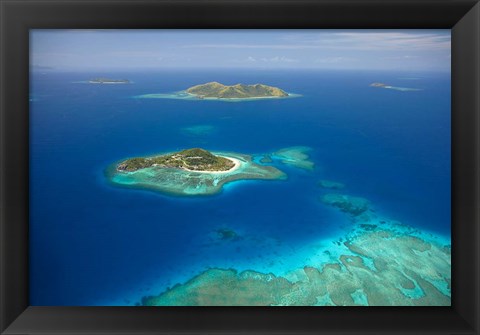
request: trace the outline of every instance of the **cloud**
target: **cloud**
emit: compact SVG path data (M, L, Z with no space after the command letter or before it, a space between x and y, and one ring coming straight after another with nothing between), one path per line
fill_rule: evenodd
M359 59L348 57L325 57L321 58L316 58L314 61L314 63L323 63L327 64L340 63L355 62Z
M354 47L365 50L372 49L376 50L386 48L398 50L429 50L450 49L451 43L450 35L434 33L424 33L424 34L405 32L380 32L376 33L372 32L362 32L358 33L354 32L342 32L338 33L334 33L332 37L337 37L337 42L347 43Z
M260 61L265 62L270 62L277 63L281 62L288 63L298 62L299 61L291 58L288 58L283 56L279 57L280 56L274 56L276 57L268 58L260 58Z
M276 56L268 58L269 57L262 57L258 58L250 56L247 57L247 58L239 60L233 60L233 62L242 63L294 63L298 62L298 60L282 56Z
M321 46L304 45L282 44L196 44L194 45L184 45L183 48L213 48L236 49L307 49L305 48L312 49L317 49Z
M37 70L51 70L55 68L51 66L46 66L33 64L33 65L29 66L32 68L30 69Z
M367 51L390 50L394 51L407 50L449 50L451 46L451 39L449 34L441 33L396 32L317 32L305 34L286 34L279 38L280 43L264 44L234 44L230 43L220 44L204 44L184 45L183 48L202 48L235 49L255 49L290 50L312 49L327 50L362 50Z
M110 57L116 57L135 58L157 58L161 56L158 52L150 51L134 51L128 50L126 51L114 51L106 53L105 52L105 56Z
M87 30L89 36L80 35L86 30L62 31L62 34L34 30L30 55L32 64L36 64L58 68L87 68L91 67L118 68L143 67L147 68L162 67L198 67L285 68L382 68L397 67L425 69L429 68L448 69L450 65L450 56L451 35L449 30L320 30L302 30L252 31L238 32L234 37L230 31L215 33L210 31L188 32L172 32L170 36L167 32L163 31L139 35L130 31L117 31L104 34L102 30Z
M416 60L421 58L420 56L412 55L401 55L397 56L385 57L381 58L384 60Z

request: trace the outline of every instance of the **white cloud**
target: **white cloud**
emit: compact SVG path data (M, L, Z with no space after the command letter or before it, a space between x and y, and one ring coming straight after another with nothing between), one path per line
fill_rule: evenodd
M249 56L245 59L238 60L234 60L231 62L244 63L293 63L298 62L298 60L282 56L276 56L268 58L269 57L255 57Z
M324 57L322 58L316 58L314 61L314 63L324 63L326 64L339 63L356 62L357 60L356 58L346 57Z
M320 33L284 35L280 40L284 43L268 44L207 44L185 45L182 48L212 48L235 49L265 49L288 50L312 49L327 50L380 50L384 51L389 50L446 50L450 49L451 43L450 35L446 34L433 33L403 32L342 32L328 33L318 32Z
M197 44L195 45L184 45L183 48L214 48L237 49L308 49L317 49L321 46L307 45L281 44Z
M290 58L288 58L283 56L279 57L280 56L274 56L276 57L268 58L261 58L260 60L264 62L272 62L276 63L281 62L289 63L298 62L297 60Z
M383 57L382 60L416 60L421 58L420 56L410 55L398 55L400 56Z
M403 32L377 32L379 33L370 32L359 33L353 32L341 32L333 34L333 35L342 41L358 48L371 49L380 49L385 48L401 50L428 50L449 49L451 43L449 35L442 34L428 33L423 34Z

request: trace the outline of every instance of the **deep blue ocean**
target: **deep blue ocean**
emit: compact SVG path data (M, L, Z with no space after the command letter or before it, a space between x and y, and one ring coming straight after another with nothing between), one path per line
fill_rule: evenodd
M450 75L446 73L409 73L358 71L185 71L138 73L75 73L35 72L31 74L30 130L30 305L134 305L144 295L155 294L210 267L262 270L290 266L281 262L304 245L340 234L351 223L346 216L322 204L318 198L325 192L316 185L321 178L346 184L342 192L369 199L377 212L399 221L446 237L450 237ZM268 153L290 146L309 146L316 169L311 171L285 166L277 166L288 174L288 180L270 181L241 181L228 184L220 194L203 197L172 197L153 192L115 187L108 182L104 171L109 165L125 158L199 147L209 150L250 154ZM210 81L217 81L228 85L262 83L303 95L298 98L236 102L153 99L139 99L134 96L152 93L169 93ZM238 241L216 241L211 235L219 228L233 229L245 238ZM80 83L99 76L130 79L132 84L114 85ZM423 89L405 92L368 86L373 82L384 82L393 86ZM208 132L187 132L185 128L207 125Z

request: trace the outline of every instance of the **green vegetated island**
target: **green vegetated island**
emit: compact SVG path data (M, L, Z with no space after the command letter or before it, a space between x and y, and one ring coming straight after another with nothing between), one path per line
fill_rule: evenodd
M111 182L120 186L152 190L167 194L187 196L214 194L220 192L225 183L238 180L259 179L283 179L287 177L283 172L272 166L264 166L254 163L251 156L237 153L213 153L200 148L194 148L172 153L149 157L138 157L125 160L112 167L107 171Z
M252 156L244 154L227 152L212 152L199 148L193 148L176 152L144 157L128 158L107 168L107 176L112 184L128 188L147 189L173 195L189 196L214 194L220 192L224 184L233 181L255 179L271 180L286 179L286 173L269 164L256 163L255 160L261 161L262 156ZM280 164L289 165L308 170L313 169L314 163L309 161L309 157L306 153L311 149L307 147L293 147L280 150L269 155Z
M209 82L207 83L198 85L188 88L183 91L176 92L169 94L146 94L137 97L140 98L158 98L196 100L212 100L235 101L240 101L273 98L273 99L294 97L298 97L298 94L288 93L280 88L258 83L258 84L249 85L245 84L226 85L216 82Z
M163 155L161 156L133 158L128 159L118 165L117 169L121 171L126 171L131 172L146 168L154 167L182 169L188 171L211 172L225 172L231 170L239 164L237 159L227 158L221 156L217 156L206 150L198 148L193 148L170 154Z

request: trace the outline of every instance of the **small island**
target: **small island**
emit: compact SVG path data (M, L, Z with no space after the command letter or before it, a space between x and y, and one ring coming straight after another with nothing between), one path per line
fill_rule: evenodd
M379 82L375 82L368 85L371 87L381 88L388 89L405 92L412 91L420 91L423 89L414 88L398 87L383 83Z
M201 99L204 98L229 99L244 99L255 98L278 97L287 97L289 94L279 88L261 84L248 85L242 84L238 84L230 86L215 82L211 82L194 86L187 89L186 92L196 96Z
M372 87L385 87L390 86L384 83L376 82L375 82L369 85Z
M230 159L215 155L206 150L199 148L192 148L175 153L159 156L142 158L144 157L131 158L119 164L116 168L120 171L125 171L132 172L141 169L148 168L153 166L167 168L173 168L182 169L187 171L208 172L226 172L233 169L240 164L237 159Z
M101 77L102 78L95 78L88 81L89 83L94 84L127 84L131 82L127 79L113 79Z
M217 82L209 82L207 83L193 86L181 91L166 93L160 93L146 94L135 96L135 98L150 99L176 99L185 100L208 101L239 102L258 100L281 99L296 98L301 96L300 94L288 93L280 88L258 83L259 84L248 85L239 83L237 84L228 86Z
M126 159L110 166L106 171L106 176L113 185L129 188L144 189L160 192L165 194L181 196L194 196L215 194L221 191L224 184L235 181L262 179L267 180L286 179L286 175L275 167L260 165L253 162L251 156L237 153L213 153L201 148L193 148L176 152L146 157L138 157Z

